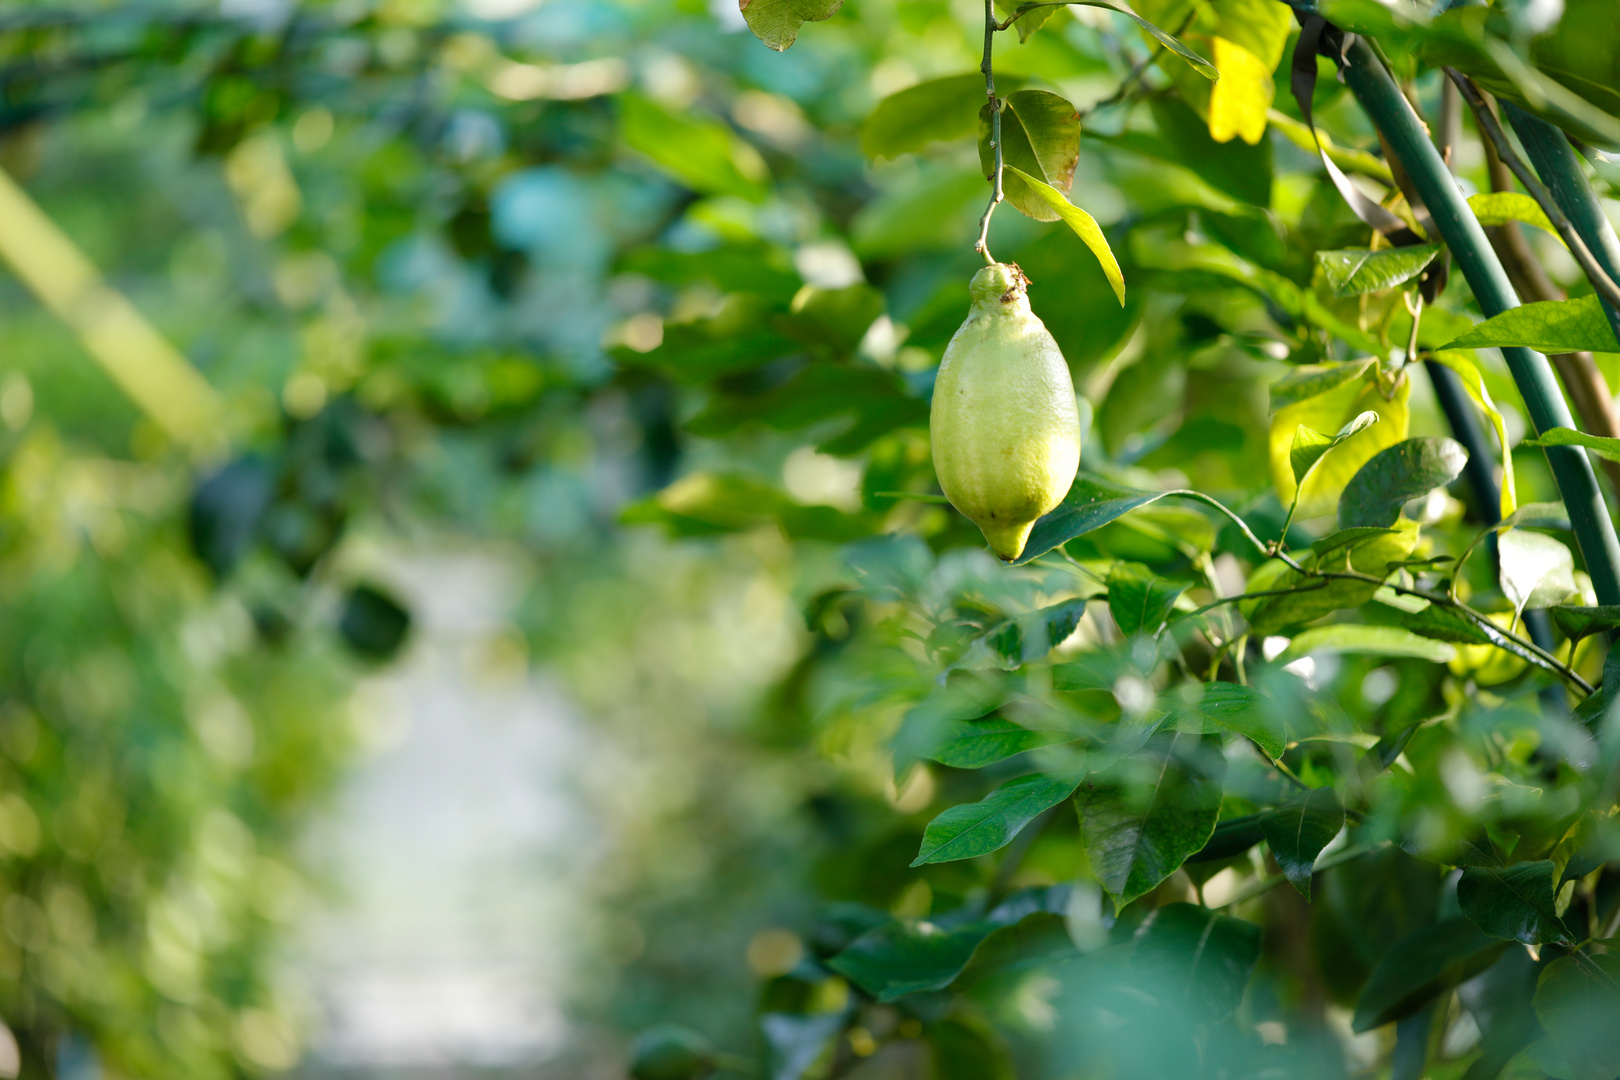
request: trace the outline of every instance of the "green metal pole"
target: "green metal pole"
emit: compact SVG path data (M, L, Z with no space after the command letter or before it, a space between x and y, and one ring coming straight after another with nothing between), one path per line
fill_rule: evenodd
M1429 138L1427 132L1371 47L1359 37L1346 53L1345 80L1412 181L1485 314L1490 317L1520 304L1478 221ZM1620 605L1620 542L1600 493L1590 461L1580 449L1558 446L1545 452L1564 501L1599 603ZM1547 358L1524 348L1503 348L1503 354L1538 434L1553 427L1576 427Z
M1620 241L1592 189L1573 149L1560 129L1506 101L1501 101L1503 113L1518 136L1534 169L1597 262L1611 279L1620 280ZM1602 304L1611 324L1620 337L1620 311L1606 301Z

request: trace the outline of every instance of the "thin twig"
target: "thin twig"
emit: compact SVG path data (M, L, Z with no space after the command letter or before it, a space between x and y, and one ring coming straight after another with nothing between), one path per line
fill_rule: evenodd
M1620 288L1598 263L1585 243L1546 188L1514 150L1498 122L1486 104L1482 93L1469 78L1454 69L1448 67L1443 69L1467 101L1481 130L1486 133L1503 163L1507 165L1544 212L1599 295L1613 307L1620 308Z
M1267 876L1258 880L1223 903L1211 909L1217 911L1236 906L1260 895L1287 880L1286 875L1278 874ZM1313 873L1323 872L1362 857L1388 845L1388 841L1375 844L1348 849L1317 864L1314 868Z
M994 161L992 178L993 186L992 196L981 220L979 236L974 250L981 254L988 265L994 265L995 261L988 247L988 232L994 211L1004 198L1003 183L1003 164L1001 103L998 99L994 82L992 60L994 35L1000 27L995 18L993 0L985 0L985 22L983 55L981 70L985 77L986 89L991 116L991 143Z

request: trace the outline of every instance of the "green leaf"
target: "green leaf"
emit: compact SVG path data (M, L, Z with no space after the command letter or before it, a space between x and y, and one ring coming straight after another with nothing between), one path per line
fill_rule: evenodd
M1534 226L1562 240L1557 231L1540 206L1531 196L1518 192L1491 192L1472 195L1468 199L1468 203L1483 226L1489 227L1505 225L1516 221Z
M1272 415L1268 437L1268 455L1277 496L1286 506L1300 489L1294 480L1290 459L1292 442L1299 423L1323 432L1335 432L1367 410L1379 413L1381 422L1365 430L1334 451L1331 457L1317 466L1300 493L1297 516L1307 519L1332 513L1341 495L1355 473L1378 452L1408 437L1411 379L1402 379L1387 397L1370 365L1359 379L1278 408Z
M1467 356L1460 352L1442 350L1431 354L1433 360L1453 370L1459 377L1465 389L1491 422L1502 450L1503 477L1499 492L1499 514L1506 520L1517 511L1513 456L1511 444L1504 416L1496 406L1485 384L1483 375Z
M1141 783L1087 781L1077 797L1084 842L1098 880L1121 907L1158 885L1209 840L1218 819L1225 760L1196 736L1179 733L1156 735L1127 761L1147 771Z
M1418 437L1405 440L1380 452L1369 460L1350 480L1339 500L1339 523L1341 528L1361 526L1389 527L1397 521L1404 504L1454 480L1467 461L1467 451L1453 439L1440 437Z
M862 152L872 158L892 158L918 150L932 142L954 140L975 134L980 111L987 101L983 74L976 71L923 81L889 96L879 103L862 125L860 137ZM1005 87L1008 80L998 72L997 81Z
M930 822L926 828L919 853L911 866L973 858L996 850L1005 845L1035 817L1069 797L1077 787L1079 781L1034 774L1008 782L979 802L951 807Z
M1458 900L1462 913L1480 929L1491 936L1533 945L1574 940L1555 911L1554 864L1548 860L1518 863L1507 867L1471 866L1465 869L1457 885Z
M1074 598L1012 618L991 629L972 643L954 667L974 669L995 666L1010 670L1042 658L1073 634L1084 612L1086 599Z
M976 948L995 929L994 924L980 921L945 930L929 922L914 923L890 922L866 932L828 962L828 966L884 1002L892 1001L911 993L940 989L952 982L968 964Z
M1185 102L1175 98L1155 98L1150 101L1150 108L1159 136L1157 140L1128 140L1121 144L1190 170L1218 192L1257 207L1270 207L1274 170L1270 140L1264 139L1254 146L1240 139L1218 142L1211 137L1207 120Z
M1573 555L1565 545L1545 534L1513 528L1499 536L1500 584L1503 592L1519 612L1527 608L1544 608L1564 602L1579 591L1575 583Z
M1337 793L1328 786L1300 793L1283 805L1260 815L1259 822L1272 853L1288 880L1308 901L1311 896L1312 877L1316 858L1344 825L1344 811Z
M1414 1015L1440 994L1462 983L1493 965L1507 946L1505 942L1487 936L1465 918L1455 917L1415 929L1390 947L1372 971L1357 1002L1352 1025L1354 1032L1363 1032Z
M1044 200L1087 246L1097 258L1120 304L1124 305L1125 289L1122 273L1107 241L1100 228L1091 216L1071 203L1062 193L1013 166L1007 166L1005 172L1022 180L1040 199Z
M739 0L739 6L746 22L757 37L773 50L784 51L793 44L803 22L822 21L829 18L841 8L843 0Z
M1585 606L1556 605L1548 609L1552 619L1562 633L1571 640L1579 640L1596 632L1620 628L1620 605Z
M1334 448L1379 420L1379 415L1372 410L1360 414L1330 437L1303 424L1298 425L1290 452L1290 459L1297 485L1303 485L1306 477L1321 458Z
M1383 250L1353 249L1318 251L1315 256L1318 265L1336 297L1349 297L1395 287L1419 276L1440 251L1440 244L1425 244Z
M1305 630L1294 637L1287 648L1277 659L1283 663L1316 653L1339 653L1395 657L1411 657L1444 664L1456 658L1456 650L1451 644L1420 636L1398 627L1355 624L1336 624Z
M980 719L947 721L941 724L939 731L940 741L920 755L953 768L977 769L1063 738L1059 734L1034 731L1004 718L992 716Z
M1177 600L1187 587L1160 579L1145 566L1137 563L1121 562L1114 565L1107 580L1109 611L1122 634L1131 637L1141 634L1156 634L1174 607Z
M1311 549L1321 559L1333 552L1348 549L1353 552L1375 538L1396 535L1400 532L1394 529L1369 526L1362 526L1338 530L1318 540L1312 542ZM1334 562L1342 562L1342 557ZM1319 561L1318 565L1328 565Z
M1591 450L1602 458L1613 461L1620 461L1620 439L1592 435L1568 428L1554 427L1544 432L1537 438L1523 440L1520 445L1529 447L1578 446Z
M1038 221L1058 221L1061 215L1047 199L1030 188L1020 177L1032 176L1068 198L1079 153L1080 125L1076 108L1063 97L1041 90L1017 90L1005 96L1001 122L1003 162L1015 171L1003 177L1005 198L1020 212ZM979 157L986 179L994 177L993 127L990 105L981 108L979 120Z
M1265 838L1258 813L1220 820L1205 846L1184 861L1188 864L1223 861L1247 851Z
M1494 644L1494 639L1474 621L1453 608L1433 604L1416 612L1402 612L1396 616L1397 623L1410 632L1440 641L1462 644Z
M1252 634L1269 634L1288 630L1337 610L1359 607L1373 598L1380 586L1375 582L1311 579L1277 561L1262 566L1250 578L1248 589L1255 592L1292 588L1293 592L1239 603L1239 610L1249 622ZM1305 569L1342 570L1348 568L1381 579L1389 573L1389 566L1408 557L1417 538L1414 526L1343 542L1322 555L1312 554L1301 561Z
M1534 1011L1553 1043L1573 1067L1576 1080L1611 1080L1620 1073L1620 995L1620 954L1610 953L1581 957L1565 956L1552 961L1540 974L1534 999Z
M1122 487L1103 478L1082 471L1078 474L1063 502L1055 509L1037 521L1026 544L1024 552L1014 565L1027 563L1076 537L1097 529L1133 510L1164 498L1167 492L1150 492Z
M1175 1014L1195 1023L1212 1023L1229 1017L1239 1006L1261 950L1261 927L1191 903L1171 903L1152 911L1139 934L1131 962L1154 996Z
M1249 738L1273 761L1279 760L1286 746L1286 733L1263 695L1251 688L1227 682L1215 681L1203 684L1184 684L1164 700L1170 709L1171 725L1176 730L1192 734L1236 733Z
M769 171L756 151L724 124L686 112L675 113L641 95L629 91L620 96L620 136L625 145L647 157L664 172L697 192L736 196L752 202L762 202L768 192ZM786 0L754 0L754 4L782 3Z
M1535 302L1510 309L1477 325L1448 344L1445 348L1470 348L1520 346L1551 354L1585 351L1602 352L1620 352L1620 345L1596 295L1590 295L1570 300Z

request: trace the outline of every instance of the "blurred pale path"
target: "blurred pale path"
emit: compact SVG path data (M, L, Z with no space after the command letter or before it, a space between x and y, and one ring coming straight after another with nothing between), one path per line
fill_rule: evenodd
M505 619L519 585L514 569L486 555L424 555L390 561L389 574L408 595L417 619L414 643L401 661L363 686L355 705L373 753L349 780L335 811L313 839L314 852L335 882L337 893L311 921L297 965L320 1013L309 1065L312 1072L390 1067L441 1069L527 1065L554 1055L569 1037L561 1002L580 953L579 917L593 836L569 776L590 737L566 700L528 673Z

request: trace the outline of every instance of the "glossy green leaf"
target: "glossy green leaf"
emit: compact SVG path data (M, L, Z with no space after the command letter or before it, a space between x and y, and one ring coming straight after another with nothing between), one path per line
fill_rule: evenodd
M1611 1080L1620 1073L1620 1002L1620 954L1610 953L1580 957L1566 956L1552 961L1540 974L1534 999L1534 1011L1555 1046L1573 1067L1575 1080Z
M1093 218L1083 210L1075 206L1059 191L1015 167L1008 165L1004 172L1021 180L1037 197L1043 201L1065 222L1096 256L1119 302L1123 306L1125 298L1125 289L1122 272L1103 233Z
M1378 421L1379 413L1368 411L1360 414L1333 435L1326 435L1303 424L1298 425L1290 452L1290 460L1296 483L1302 486L1306 477L1319 461L1334 448Z
M925 830L920 851L911 866L973 858L994 851L1005 845L1039 814L1065 800L1075 791L1078 781L1035 774L1008 782L979 802L951 807L930 822Z
M1556 237L1557 231L1540 206L1531 196L1520 192L1484 192L1470 196L1467 201L1482 225L1488 227L1505 225L1511 222L1521 222L1540 229Z
M1120 562L1115 564L1107 579L1109 611L1121 633L1129 637L1141 634L1156 634L1174 607L1177 600L1187 587L1158 578L1147 567L1137 563Z
M1519 445L1534 447L1567 446L1578 446L1591 450L1602 458L1613 461L1620 461L1620 439L1592 435L1569 428L1557 427L1549 429L1536 438L1526 439Z
M1424 244L1382 250L1352 249L1315 252L1316 263L1336 297L1348 297L1392 288L1418 277L1439 253L1440 244Z
M1142 491L1123 487L1101 477L1081 471L1077 476L1068 494L1059 506L1036 522L1023 553L1014 565L1026 563L1077 537L1096 530L1133 510L1163 499L1167 493Z
M1130 760L1146 771L1132 783L1122 777L1088 779L1077 795L1083 839L1098 880L1121 907L1159 884L1208 841L1218 820L1225 760L1193 734L1157 734Z
M1494 644L1494 638L1476 622L1454 608L1431 604L1422 610L1411 612L1402 612L1396 616L1397 623L1409 632L1438 641L1460 644Z
M1456 657L1456 650L1448 643L1420 636L1399 627L1356 624L1335 624L1306 630L1293 637L1287 648L1278 658L1279 662L1286 662L1316 653L1336 653L1396 657L1411 657L1445 664Z
M762 201L768 192L768 170L756 151L721 122L702 118L686 112L676 113L639 94L627 93L620 96L620 136L626 145L646 156L664 172L697 192L736 196L754 202ZM758 5L783 5L793 0L753 0Z
M1544 534L1523 529L1511 529L1498 538L1501 589L1517 610L1548 607L1565 602L1579 592L1574 579L1573 555L1564 544Z
M1397 521L1404 504L1454 480L1467 462L1467 452L1457 441L1442 437L1418 437L1405 440L1376 454L1352 478L1339 499L1339 524L1341 528L1361 526L1390 527Z
M1321 395L1362 378L1371 366L1377 362L1376 357L1365 357L1357 360L1324 364L1301 366L1271 384L1269 394L1271 411Z
M843 0L739 0L740 9L749 27L758 38L773 50L782 51L793 45L802 23L826 20L841 8Z
M976 71L923 81L882 99L863 124L860 136L862 152L871 158L893 158L905 153L914 152L935 141L948 141L973 135L977 128L979 112L986 102L985 80L982 73ZM1009 81L998 72L997 81L1005 86Z
M1190 903L1171 903L1157 909L1149 916L1136 941L1133 964L1150 992L1177 1015L1196 1023L1211 1023L1229 1017L1240 1005L1261 950L1261 928L1255 924Z
M1186 684L1163 700L1170 710L1170 723L1176 730L1192 734L1236 733L1249 738L1273 761L1280 758L1286 746L1286 734L1281 721L1264 696L1252 688L1226 682L1214 681L1202 684Z
M1465 918L1455 917L1417 928L1387 948L1362 989L1353 1018L1353 1030L1360 1033L1413 1015L1442 993L1477 975L1494 964L1508 944L1486 935Z
M942 989L955 979L967 965L980 943L996 928L983 920L945 930L927 921L913 923L891 922L867 931L829 961L827 965L882 1001L892 1001L915 992Z
M1260 815L1259 822L1272 853L1288 880L1308 901L1311 897L1311 883L1316 858L1344 825L1344 808L1333 788L1323 787L1300 793L1283 805Z
M1185 859L1185 864L1192 864L1222 861L1244 853L1264 839L1259 814L1249 814L1220 821L1202 849Z
M1322 561L1317 564L1324 567L1342 565L1344 554L1333 560L1327 560L1326 556L1335 552L1351 553L1376 538L1398 535L1398 530L1371 526L1361 526L1338 530L1311 543L1312 550Z
M1569 300L1528 303L1508 310L1477 325L1448 344L1446 348L1469 348L1521 346L1552 354L1582 351L1620 352L1620 345L1597 297L1590 295Z
M1067 199L1078 159L1080 132L1078 113L1072 103L1059 96L1043 90L1016 90L1005 96L1001 120L1003 163L1013 171L1004 173L1003 188L1007 200L1022 213L1038 221L1059 221L1059 211L1021 178L1028 176L1045 183ZM994 159L992 115L988 104L982 107L979 119L979 152L981 169L988 179L994 176Z
M980 719L945 721L938 730L940 741L921 755L952 768L977 769L1063 738L1058 733L1034 731L1004 718L993 716Z
M1555 910L1554 864L1546 859L1503 867L1471 866L1465 869L1457 885L1458 901L1463 914L1484 932L1494 937L1535 945L1573 940Z

